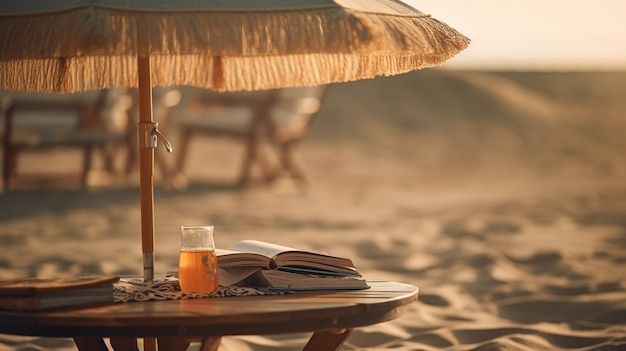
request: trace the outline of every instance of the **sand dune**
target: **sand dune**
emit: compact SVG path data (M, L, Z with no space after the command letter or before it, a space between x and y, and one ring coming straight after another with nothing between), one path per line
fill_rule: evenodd
M350 256L367 278L398 280L421 287L419 300L403 318L387 323L355 330L343 350L626 350L626 166L625 73L546 73L441 71L433 69L400 76L331 86L323 107L299 153L314 182L306 193L278 194L263 186L243 190L199 181L181 192L156 187L157 273L176 267L180 224L203 223L216 225L216 245L225 247L247 237ZM85 191L69 189L24 189L0 194L0 278L8 278L86 274L140 275L139 207L138 192L133 185ZM194 145L188 174L210 181L217 172L222 176L237 176L239 145L203 139ZM300 348L307 335L229 337L224 340L221 350L287 350ZM72 350L72 341L0 335L0 350ZM25 162L41 162L42 158L24 156Z

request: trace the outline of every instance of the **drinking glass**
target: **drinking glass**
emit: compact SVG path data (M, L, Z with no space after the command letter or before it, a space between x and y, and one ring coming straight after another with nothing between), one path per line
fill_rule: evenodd
M213 236L214 226L181 226L181 244L179 260L179 280L182 291L207 294L216 290L218 286L218 269Z

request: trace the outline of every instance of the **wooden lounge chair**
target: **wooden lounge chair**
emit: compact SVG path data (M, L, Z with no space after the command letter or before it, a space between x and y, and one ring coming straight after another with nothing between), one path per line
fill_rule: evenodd
M237 184L244 185L252 181L252 169L255 164L259 167L262 181L270 183L284 177L294 179L301 183L306 183L307 178L302 166L297 160L295 152L297 144L307 135L311 122L320 109L322 101L327 90L327 86L316 86L312 87L293 88L251 93L233 94L220 94L207 92L196 99L195 105L214 107L212 115L204 115L179 123L180 137L179 153L175 167L179 178L184 177L183 172L191 140L195 137L222 137L244 142L246 150Z
M4 113L4 131L2 139L3 149L3 181L5 189L10 189L12 185L18 181L18 163L21 152L28 150L59 148L77 148L82 150L83 160L80 175L80 185L87 186L88 174L92 167L94 150L102 152L104 168L108 172L114 172L114 148L120 145L127 148L130 142L128 110L133 102L125 91L115 90L64 96L45 94L25 94L5 97L2 105Z

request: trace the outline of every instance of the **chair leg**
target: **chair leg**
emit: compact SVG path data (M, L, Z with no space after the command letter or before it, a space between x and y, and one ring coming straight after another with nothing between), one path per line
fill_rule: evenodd
M246 139L246 154L243 161L238 184L242 186L251 181L252 173L252 168L255 163L259 166L262 178L265 182L271 182L276 176L276 172L266 155L262 149L262 143L257 135L251 134Z
M281 166L281 169L287 172L289 177L303 181L307 180L306 174L300 165L295 159L295 155L296 143L292 142L286 142L279 146L279 154Z
M85 188L88 186L88 176L92 166L93 151L93 147L92 145L88 145L83 148L83 166L81 174L81 186Z
M130 176L133 171L137 168L138 162L138 143L136 137L129 136L126 141L127 155L126 159L126 163L124 167L124 171L126 176Z
M118 145L114 144L110 145L104 145L101 150L102 150L103 157L104 161L104 167L106 171L110 174L114 174L115 172L115 154L117 150Z
M276 173L262 149L262 137L269 125L269 119L268 108L273 103L276 96L272 96L269 100L257 101L254 104L254 112L255 116L246 138L246 155L244 158L239 184L242 185L250 181L252 168L253 163L257 163L260 168L263 180L269 183L275 178Z
M10 189L10 179L13 174L17 165L17 150L12 147L11 143L13 135L13 115L15 107L12 103L5 112L4 125L3 148L3 167L2 178L5 189Z
M244 156L239 178L237 184L242 186L249 182L251 177L252 165L256 156L256 137L250 134L246 139L246 151Z
M185 189L188 185L188 181L184 173L185 164L189 147L193 135L192 130L184 129L181 135L179 142L175 151L176 152L173 169L170 169L169 180L171 185L176 189Z
M269 183L275 179L278 173L275 166L274 168L267 156L266 149L263 148L264 145L261 143L257 143L256 148L255 160L260 167L261 173L263 180Z
M19 150L13 147L7 146L4 151L3 168L3 181L5 189L9 190L12 178L16 175L17 171L17 167Z

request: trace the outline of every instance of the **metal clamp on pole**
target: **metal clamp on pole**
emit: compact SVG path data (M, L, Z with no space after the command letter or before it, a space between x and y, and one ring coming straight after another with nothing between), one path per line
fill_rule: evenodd
M155 260L154 257L154 253L150 252L152 253L143 253L143 261L144 277L144 281L150 281L154 280L154 264Z
M158 129L158 122L139 122L138 135L140 148L157 148L157 139L160 138L165 145L167 151L171 153L173 149L171 144L164 135Z

